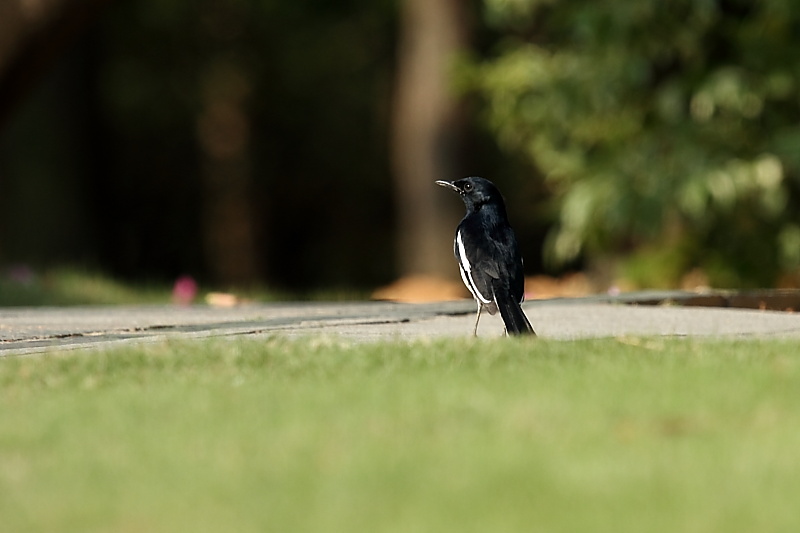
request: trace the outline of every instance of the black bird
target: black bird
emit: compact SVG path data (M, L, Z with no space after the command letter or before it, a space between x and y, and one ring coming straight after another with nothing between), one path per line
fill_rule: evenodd
M493 183L480 177L469 177L454 181L438 180L436 184L453 190L460 195L466 207L466 214L457 227L454 243L454 252L459 265L462 280L477 301L478 309L473 335L477 335L478 323L483 309L493 315L499 310L508 334L536 334L519 305L524 300L524 284L523 263L514 232L508 221L504 201L499 191Z

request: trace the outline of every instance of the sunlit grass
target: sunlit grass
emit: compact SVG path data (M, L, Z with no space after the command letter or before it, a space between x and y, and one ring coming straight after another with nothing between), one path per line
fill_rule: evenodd
M800 345L794 341L706 342L675 340L548 342L539 340L449 341L355 345L334 339L179 342L94 352L0 359L0 515L6 531L166 531L481 531L793 531L800 525L795 503L800 499Z

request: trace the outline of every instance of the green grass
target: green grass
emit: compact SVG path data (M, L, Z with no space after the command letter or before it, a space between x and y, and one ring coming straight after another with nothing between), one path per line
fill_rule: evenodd
M140 281L134 282L119 280L97 271L71 267L56 267L40 271L21 267L25 274L16 276L7 268L0 268L0 307L19 306L125 305L146 304L168 304L172 297L172 287L169 283ZM323 289L312 289L302 292L294 292L262 286L232 288L201 288L194 303L202 303L209 292L231 292L245 301L287 301L306 300L321 301L365 300L369 298L369 290L343 287Z
M0 530L12 532L220 532L502 532L507 531L754 532L797 531L800 526L800 343L789 341L736 342L642 339L563 342L508 340L351 345L343 341L319 339L178 342L121 349L0 359Z
M0 271L0 306L32 306L53 305L57 306L72 305L90 305L145 304L169 303L171 298L171 286L151 283L127 284L102 274L78 268L59 267L41 271L27 270L23 278L17 279Z

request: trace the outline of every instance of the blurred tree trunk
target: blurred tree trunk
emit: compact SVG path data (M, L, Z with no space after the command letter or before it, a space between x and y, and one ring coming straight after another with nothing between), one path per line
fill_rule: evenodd
M216 282L236 286L249 285L257 282L261 275L255 214L253 205L251 121L248 106L252 90L251 72L248 64L236 48L248 16L246 5L217 0L211 0L205 4L205 12L201 18L203 38L210 47L209 59L201 66L200 81L201 110L197 120L197 132L201 153L201 170L204 194L203 230L206 261Z
M398 63L394 97L392 151L398 231L398 262L401 275L423 274L450 276L456 272L451 247L456 209L461 209L456 200L434 185L436 179L457 179L460 132L463 123L458 99L451 87L451 68L457 55L466 45L466 3L461 0L403 0Z
M14 106L27 92L36 80L74 37L84 30L107 0L0 0L0 128L4 124Z

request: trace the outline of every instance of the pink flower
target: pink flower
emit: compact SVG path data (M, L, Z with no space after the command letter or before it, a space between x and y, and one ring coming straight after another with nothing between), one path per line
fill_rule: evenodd
M189 275L182 275L176 279L173 287L172 296L173 303L180 305L190 305L194 300L198 291L198 286L196 281Z

